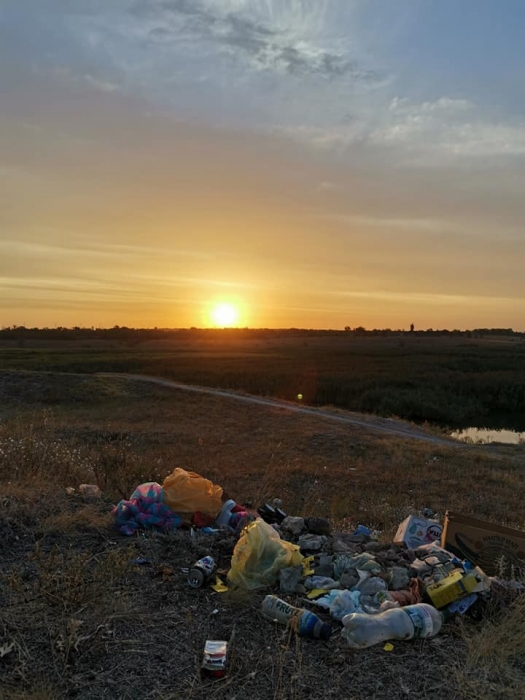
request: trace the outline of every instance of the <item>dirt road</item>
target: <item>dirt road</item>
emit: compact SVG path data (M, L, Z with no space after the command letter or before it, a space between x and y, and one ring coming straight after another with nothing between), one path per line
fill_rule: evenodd
M113 373L99 373L103 376L108 376L124 378L133 381L141 381L157 384L169 388L186 391L201 393L268 407L279 408L294 412L311 415L323 419L340 422L395 436L422 441L438 445L463 448L468 447L464 443L427 433L410 424L400 420L392 419L386 419L371 415L349 412L342 414L326 409L304 406L282 400L255 396L232 391L186 384L150 376Z

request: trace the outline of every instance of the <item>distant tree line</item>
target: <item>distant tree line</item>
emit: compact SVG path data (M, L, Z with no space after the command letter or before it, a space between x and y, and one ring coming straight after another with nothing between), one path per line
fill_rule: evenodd
M353 327L345 326L344 330L332 329L285 328L278 329L266 328L226 328L222 329L212 328L136 328L116 325L110 328L82 327L29 327L14 325L0 328L0 340L54 340L58 341L93 340L105 340L140 343L145 341L192 338L208 338L216 336L247 337L255 338L262 337L308 336L387 337L403 336L456 337L476 338L501 336L525 338L525 332L515 331L511 328L477 328L469 330L450 329L438 329L414 330L414 324L410 324L410 330L400 329L367 329L362 326Z

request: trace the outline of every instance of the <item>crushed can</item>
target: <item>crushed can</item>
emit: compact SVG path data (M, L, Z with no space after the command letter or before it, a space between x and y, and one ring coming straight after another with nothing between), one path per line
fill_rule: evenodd
M228 641L208 640L205 643L203 658L201 666L201 678L223 678L226 674L226 670Z
M188 582L191 587L196 588L200 588L205 585L212 575L216 568L216 563L213 557L209 556L206 556L195 563L188 572Z

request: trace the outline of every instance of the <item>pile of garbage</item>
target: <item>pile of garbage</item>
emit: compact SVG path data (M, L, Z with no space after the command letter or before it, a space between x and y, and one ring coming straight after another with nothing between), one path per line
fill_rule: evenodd
M276 595L267 595L262 604L262 613L268 618L290 626L300 635L325 640L338 628L350 646L357 649L396 639L428 638L437 635L446 621L456 615L468 615L479 619L494 587L511 589L515 594L524 593L525 586L517 581L505 581L494 575L498 536L502 543L516 541L510 549L519 564L525 557L525 534L448 512L443 527L432 511L426 509L419 515L412 515L400 524L393 542L380 542L377 533L360 524L353 532L332 532L330 520L320 517L305 518L287 515L278 499L254 511L235 502L217 485L197 474L177 468L160 484L152 482L140 485L128 500L120 502L113 510L116 525L124 535L131 535L141 528L154 528L168 531L182 527L214 534L228 531L236 540L229 571L222 581L216 577L215 590L221 592L233 587L253 590L271 587L282 596L293 596L316 610L293 606ZM188 571L188 584L198 589L210 583L216 568L213 558L207 555ZM207 669L214 669L214 661L207 658Z

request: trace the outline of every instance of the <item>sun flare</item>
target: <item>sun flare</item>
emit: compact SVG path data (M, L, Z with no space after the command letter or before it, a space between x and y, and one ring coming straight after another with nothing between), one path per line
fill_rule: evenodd
M231 327L237 325L239 314L237 307L229 303L218 303L212 307L211 314L211 319L215 326L224 328L227 327Z

